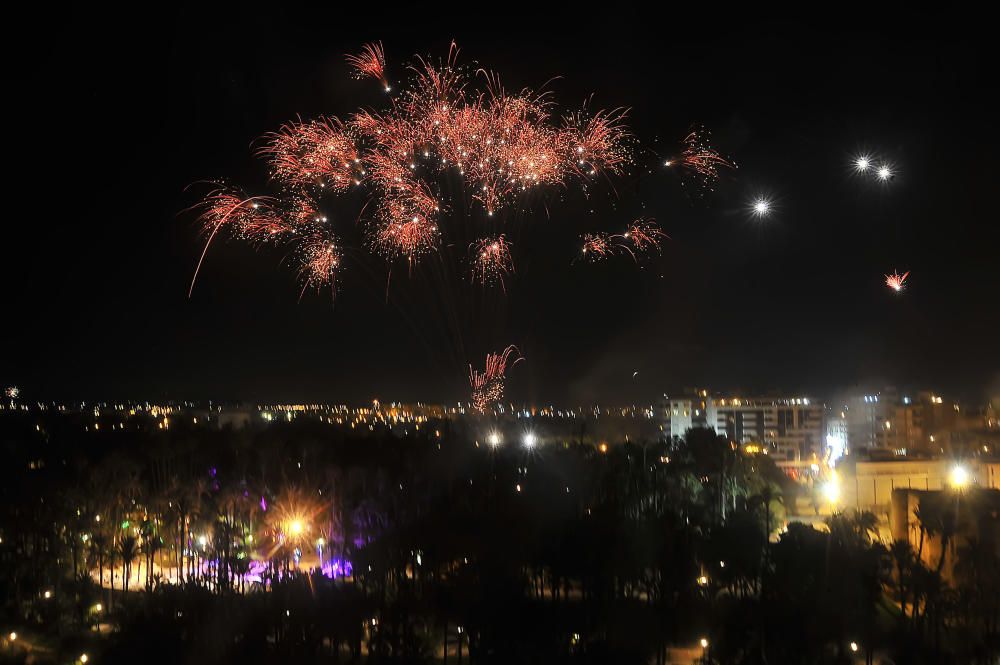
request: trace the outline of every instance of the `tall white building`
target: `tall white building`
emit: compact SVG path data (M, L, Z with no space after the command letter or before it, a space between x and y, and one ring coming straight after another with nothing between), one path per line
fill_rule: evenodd
M708 428L738 444L759 444L767 452L782 460L824 459L825 449L824 407L807 397L770 398L710 397L705 390L696 395L673 398L665 397L663 432L671 437L681 437L688 429L701 427Z

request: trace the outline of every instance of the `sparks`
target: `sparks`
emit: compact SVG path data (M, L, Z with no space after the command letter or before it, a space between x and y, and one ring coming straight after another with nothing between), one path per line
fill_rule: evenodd
M909 270L900 276L895 270L894 273L890 275L885 275L885 282L888 287L897 293L903 291L905 287L905 282L909 274Z
M660 252L661 247L661 240L670 238L661 231L654 219L636 219L621 236L622 240L630 244L636 255L652 251Z
M504 89L496 75L462 68L457 63L458 49L453 45L446 59L439 63L419 58L412 66L413 82L398 94L384 112L360 110L344 122L330 117L289 122L264 138L258 153L267 160L273 181L287 202L277 199L251 217L249 200L233 199L239 221L231 221L221 200L204 218L211 235L225 225L243 230L235 236L256 243L281 239L294 245L306 265L313 266L326 242L315 238L333 236L330 227L317 237L316 227L327 222L317 210L319 200L361 189L370 198L359 217L366 247L390 262L402 260L410 267L441 246L450 208L442 193L453 191L456 178L480 212L490 217L521 204L537 189L563 190L575 184L586 196L595 176L620 174L632 163L625 109L586 111L556 117L548 95L525 89L512 94ZM508 248L501 235L496 252L479 253L474 261L474 279L484 283L513 271ZM384 54L381 43L372 43L348 59L359 76L384 79ZM302 273L308 284L332 283L331 266L321 264ZM637 243L650 246L642 237Z
M720 175L720 169L731 169L736 168L735 164L721 155L710 143L710 133L703 127L695 127L682 141L684 147L678 161L685 171L691 175L698 188L702 190L711 191L719 179ZM673 164L675 160L669 160L664 164L669 167Z
M385 77L385 57L382 42L364 44L360 53L354 55L345 55L346 61L355 69L355 77L359 79L367 77L379 80L386 92L390 92L390 87Z
M503 288L505 276L513 271L513 263L509 244L502 233L500 236L483 238L474 243L470 247L473 281L484 285L499 282Z
M510 366L512 367L523 359L515 346L510 345L501 354L487 354L485 368L482 372L475 370L469 364L469 376L472 404L477 411L484 412L492 404L496 403L503 399L505 384L505 375L511 354L517 352L518 356Z

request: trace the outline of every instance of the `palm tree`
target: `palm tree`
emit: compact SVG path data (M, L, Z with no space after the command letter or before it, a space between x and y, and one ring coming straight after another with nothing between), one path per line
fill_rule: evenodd
M139 553L138 539L131 535L126 535L120 540L118 549L123 565L123 573L124 577L123 584L123 589L127 594L130 578L132 564Z
M889 549L890 555L896 567L898 580L897 582L901 611L903 618L906 618L907 596L906 579L915 563L914 552L912 547L908 541L904 539L898 539L892 543Z

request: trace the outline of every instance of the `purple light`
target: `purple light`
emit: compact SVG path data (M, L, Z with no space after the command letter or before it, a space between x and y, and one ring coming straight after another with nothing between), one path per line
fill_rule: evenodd
M329 578L334 579L351 576L353 571L352 564L348 561L340 559L334 559L323 564L321 568L323 575Z

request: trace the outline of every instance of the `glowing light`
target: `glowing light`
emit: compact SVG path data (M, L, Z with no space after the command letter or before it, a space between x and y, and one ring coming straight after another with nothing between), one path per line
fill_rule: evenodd
M697 578L697 582L699 586L707 586L709 582L709 578L706 576L702 575Z
M9 637L10 642L11 640L12 642L17 640L18 636L16 632L11 632L8 637Z
M80 655L79 660L82 663L87 663L89 659L89 658L88 654L84 653Z
M849 646L852 652L857 652L859 648L859 646L856 642L852 641Z
M953 488L960 489L967 487L971 481L971 477L968 470L963 465L956 465L951 470L949 476L949 481Z
M762 197L757 197L752 204L752 215L758 218L762 218L770 215L772 208L772 204L769 199Z
M497 448L502 442L502 439L499 433L495 432L491 432L487 437L487 441L491 447Z
M708 639L703 637L699 641L700 646L704 649L708 647L709 643Z
M893 172L888 166L884 165L878 168L877 177L882 181L887 181L893 177Z
M824 497L828 503L835 504L840 500L841 494L841 489L839 479L835 476L834 476L822 485L821 490Z
M523 443L524 447L530 449L534 447L536 443L536 436L532 433L526 433L523 438Z
M302 534L304 530L304 526L303 522L299 519L294 519L289 522L288 529L290 534L294 536L298 536Z
M864 172L868 171L871 166L870 158L866 155L858 156L854 163L855 169L859 172Z

